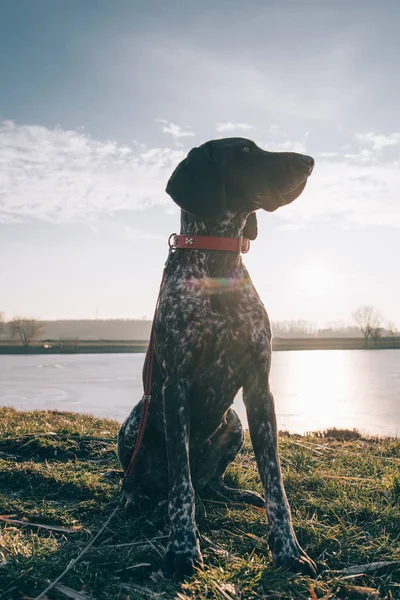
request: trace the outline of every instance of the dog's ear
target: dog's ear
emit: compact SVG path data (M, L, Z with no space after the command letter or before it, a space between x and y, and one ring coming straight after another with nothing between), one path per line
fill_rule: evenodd
M254 212L253 212L248 215L245 226L243 230L243 237L248 239L251 240L255 240L257 237L258 233L258 229L256 213Z
M225 186L213 159L213 153L212 142L208 142L197 148L193 148L188 155L175 169L167 184L166 191L181 209L203 220L210 221L217 219L225 209Z

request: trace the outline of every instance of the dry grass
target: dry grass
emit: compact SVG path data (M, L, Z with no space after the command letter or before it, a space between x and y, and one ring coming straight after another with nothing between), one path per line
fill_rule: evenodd
M319 565L321 574L315 581L272 566L266 542L268 532L265 516L251 509L205 501L207 513L199 523L206 568L182 583L167 578L162 571L162 557L168 534L168 522L164 516L146 513L128 522L119 511L80 560L48 594L48 598L85 598L133 600L144 598L178 599L207 598L250 600L254 598L289 599L400 598L400 563L372 568L361 567L362 574L345 571L349 566L400 560L400 441L355 438L348 441L312 436L281 436L280 445L285 482L299 539ZM1 521L0 554L0 599L35 598L81 553L119 503L121 481L101 477L102 472L119 467L115 453L118 423L77 414L38 411L26 413L0 408L0 515L10 517L14 522ZM247 444L228 474L232 483L260 491L260 485L250 448Z

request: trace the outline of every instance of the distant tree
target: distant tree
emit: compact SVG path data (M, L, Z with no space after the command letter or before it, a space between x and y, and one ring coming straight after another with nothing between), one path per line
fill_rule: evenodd
M316 328L314 324L306 320L299 319L297 320L292 320L276 321L272 322L272 326L275 336L283 335L299 337L309 336L315 334Z
M31 342L36 338L43 329L43 325L41 321L34 319L17 317L8 322L8 324L11 330L12 337L19 337L23 346L28 347Z
M364 337L366 347L368 345L368 341L371 336L375 340L375 336L381 337L379 336L382 334L377 331L381 329L382 318L380 314L374 307L370 306L362 306L352 313L353 320L354 320L360 329Z
M378 343L378 341L382 336L384 332L384 328L382 327L373 327L371 331L371 336L376 346Z
M4 328L5 324L4 312L0 311L0 334L1 334Z
M342 321L330 321L332 322L327 322L323 328L318 329L317 335L323 337L360 337L360 329L355 325L348 325Z
M334 321L330 321L326 323L324 329L339 332L339 331L343 331L346 327L345 323L341 320L336 320Z
M302 319L296 320L289 320L289 331L297 334L310 335L314 334L316 328L314 324L306 320Z
M396 344L395 337L399 335L399 331L398 331L396 326L394 322L393 321L389 321L386 326L386 331L387 329L388 334L392 339L393 347L396 347Z

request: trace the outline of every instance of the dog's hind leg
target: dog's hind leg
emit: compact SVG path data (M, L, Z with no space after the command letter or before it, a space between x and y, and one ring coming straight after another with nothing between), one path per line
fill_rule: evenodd
M138 454L131 475L124 481L122 501L126 512L133 516L140 507L145 508L167 499L167 464L164 434L157 429L149 416L146 426L141 448ZM132 410L130 414L121 427L118 436L117 452L121 465L126 473L134 451L142 413L143 399Z
M129 465L135 445L140 422L143 404L143 400L139 400L141 401L135 405L131 412L122 425L118 433L117 450L118 455L122 468L126 471Z
M117 450L118 458L125 473L127 471L135 446L142 412L143 400L141 400L133 409L122 425L118 433ZM122 497L122 501L126 514L130 516L134 516L143 496L143 491L141 487L137 469L134 470L127 480L124 481ZM137 466L143 453L143 450L138 456L136 466Z
M216 494L223 499L262 507L266 506L264 500L258 493L228 486L224 480L224 475L227 468L237 455L242 447L244 442L243 428L240 419L235 410L229 409L226 414L224 422L205 445L192 468L192 475L196 491L204 491L204 497L207 493Z

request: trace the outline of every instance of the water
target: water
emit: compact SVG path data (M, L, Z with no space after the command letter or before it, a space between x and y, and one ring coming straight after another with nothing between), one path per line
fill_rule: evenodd
M274 353L271 372L271 387L275 397L279 429L302 433L334 426L342 428L358 428L365 433L395 436L400 436L400 350L324 350L320 351L284 351ZM112 418L122 422L142 394L141 372L144 354L80 354L76 355L0 355L0 404L25 410L38 409L52 409L90 413L96 416ZM243 403L239 392L234 405L246 427L247 422Z

